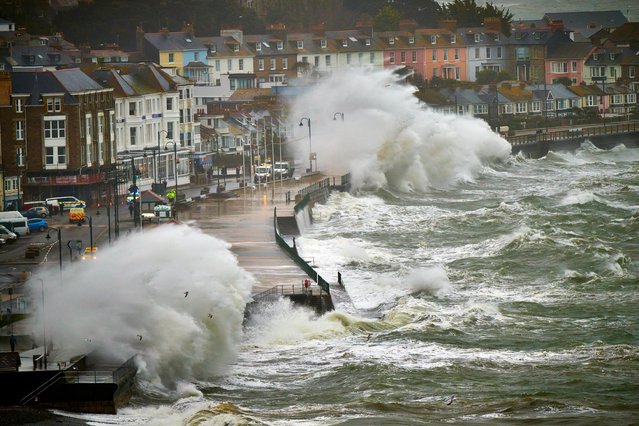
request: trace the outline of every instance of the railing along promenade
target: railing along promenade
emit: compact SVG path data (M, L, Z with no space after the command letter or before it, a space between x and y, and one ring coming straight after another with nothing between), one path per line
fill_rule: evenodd
M558 141L582 138L587 138L593 136L609 135L639 132L639 122L633 121L634 122L615 123L604 125L589 126L591 125L577 126L560 130L547 130L539 129L533 133L520 135L506 136L506 139L514 146L528 144L532 144L543 141Z

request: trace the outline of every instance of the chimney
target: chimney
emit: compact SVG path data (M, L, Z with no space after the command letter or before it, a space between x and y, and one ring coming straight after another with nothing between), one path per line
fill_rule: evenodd
M223 37L230 37L237 41L238 43L242 44L243 42L243 30L241 29L236 26L230 27L232 26L225 27L227 26L223 26L220 31L220 36Z
M553 32L564 29L564 25L563 20L552 20L549 26L552 32Z
M452 19L448 20L441 20L440 23L440 28L445 29L451 32L455 33L457 28L457 24L456 20Z
M357 20L355 26L356 29L362 33L367 35L372 36L373 28L373 23L372 19L363 19L361 20Z
M190 23L184 23L183 26L182 31L185 35L186 36L192 38L194 37L194 29L192 24Z
M139 54L143 54L144 52L144 34L145 34L141 26L139 24L136 28L136 49Z
M399 21L399 30L403 32L408 32L413 33L417 27L417 22L413 19L404 19Z
M501 20L497 17L486 17L483 22L484 28L487 31L501 32Z
M277 38L285 42L287 41L287 29L285 24L281 23L274 23L269 26L269 30L272 35Z
M317 36L324 36L325 34L325 25L322 21L322 23L316 24L312 26L312 33Z

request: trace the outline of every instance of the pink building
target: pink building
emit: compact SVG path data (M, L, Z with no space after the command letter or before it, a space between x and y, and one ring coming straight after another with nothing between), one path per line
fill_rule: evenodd
M571 80L572 84L580 84L583 82L585 62L596 48L591 43L585 42L572 42L570 43L559 43L548 46L548 52L545 64L545 68L546 84L556 83L559 78L567 78Z

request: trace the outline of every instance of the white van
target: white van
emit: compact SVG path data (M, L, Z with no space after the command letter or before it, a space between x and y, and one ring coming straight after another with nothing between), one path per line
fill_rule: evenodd
M10 211L4 211L0 212L0 219L13 218L24 218L24 216L18 211L12 210L8 210Z
M30 234L28 224L28 220L22 216L18 217L1 217L2 213L9 213L7 212L0 212L0 225L2 225L11 231L21 236L25 236Z
M62 196L60 197L55 197L47 198L46 201L47 205L53 205L55 201L59 204L59 208L63 210L69 210L72 208L86 208L86 203L73 196Z

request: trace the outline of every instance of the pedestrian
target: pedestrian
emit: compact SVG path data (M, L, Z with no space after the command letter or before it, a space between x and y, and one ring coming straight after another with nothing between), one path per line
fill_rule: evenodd
M130 203L128 209L130 213L130 217L133 218L134 208L133 203Z
M17 340L13 333L10 335L9 342L11 350L11 352L15 352L15 348L17 341Z

